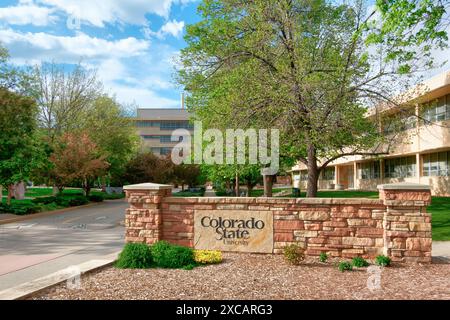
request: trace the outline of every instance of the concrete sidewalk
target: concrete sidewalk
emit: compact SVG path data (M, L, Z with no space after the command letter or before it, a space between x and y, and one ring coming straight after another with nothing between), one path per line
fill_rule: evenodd
M443 257L450 260L450 241L433 241L432 244L432 256L435 257Z

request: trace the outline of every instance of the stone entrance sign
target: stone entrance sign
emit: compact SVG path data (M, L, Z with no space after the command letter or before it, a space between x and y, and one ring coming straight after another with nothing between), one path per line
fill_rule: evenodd
M202 249L214 249L231 252L282 253L285 247L294 243L305 249L305 254L309 256L318 256L324 252L334 257L353 258L357 256L372 259L382 254L389 256L393 262L409 262L430 263L432 259L431 252L432 245L431 216L426 212L426 208L431 202L430 186L403 183L382 185L378 186L380 194L379 199L345 198L298 198L212 197L171 197L171 185L145 183L123 187L130 206L125 212L126 242L153 244L158 241L164 240L174 244Z
M262 253L273 253L273 219L272 212L267 211L229 210L195 210L194 217L194 247L197 249L210 249L226 251Z

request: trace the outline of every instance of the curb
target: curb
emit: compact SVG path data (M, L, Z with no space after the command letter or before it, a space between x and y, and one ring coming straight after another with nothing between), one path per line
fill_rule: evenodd
M25 215L7 219L0 220L0 225L12 223L17 222L24 221L36 218L44 217L62 213L69 212L76 209L88 208L94 206L101 204L105 202L94 202L85 205L70 207L56 210L48 211L32 214ZM111 201L124 200L122 199L116 199L112 200L104 200L107 201Z
M74 269L78 271L80 275L83 275L111 265L116 261L119 252L117 252L103 257L103 259L94 259L78 265L71 266L46 276L22 284L11 288L0 291L0 300L22 300L28 298L54 286L62 283L70 279L74 278Z

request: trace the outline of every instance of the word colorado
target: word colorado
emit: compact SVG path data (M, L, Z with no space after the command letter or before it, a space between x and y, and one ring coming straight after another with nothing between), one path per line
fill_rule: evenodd
M253 217L247 220L241 219L223 219L222 217L216 218L210 216L206 216L201 219L201 225L206 228L214 228L217 235L217 240L222 240L226 243L226 240L239 239L245 240L250 238L250 234L249 230L255 229L260 230L265 227L265 223L261 220L257 220ZM242 242L243 245L247 242Z

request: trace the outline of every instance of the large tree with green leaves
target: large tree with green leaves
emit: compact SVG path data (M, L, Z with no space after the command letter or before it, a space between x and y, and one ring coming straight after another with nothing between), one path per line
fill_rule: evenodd
M139 138L136 132L133 121L125 115L126 112L123 106L114 99L106 95L101 95L93 101L92 105L86 108L85 113L80 121L80 127L82 132L88 133L91 138L101 151L106 156L106 160L110 165L107 172L106 182L115 186L123 186L121 179L124 173L126 163L136 154L139 143Z
M96 100L102 93L102 84L99 80L95 70L87 69L81 65L81 63L71 68L53 62L51 63L44 63L34 68L33 76L34 82L34 95L36 96L39 109L39 127L45 130L49 143L52 144L66 133L78 129L82 126L85 116Z
M37 107L35 101L29 98L10 91L4 88L0 88L0 184L6 188L14 183L26 180L29 178L31 171L41 164L43 155L42 156L41 147L36 140L36 123ZM8 204L11 198L8 197Z
M10 56L8 50L0 44L0 87L20 94L23 96L34 97L34 79L30 67L18 67L14 65L10 62Z
M381 133L376 122L366 117L367 106L399 103L393 97L415 81L414 72L433 66L432 50L446 45L447 38L444 19L445 9L444 2L424 0L378 0L374 6L371 1L283 0L266 1L224 0L206 0L198 7L203 20L187 28L186 40L189 45L182 51L179 81L188 91L187 105L204 123L204 127L280 128L283 156L296 158L308 167L308 197L316 196L319 173L332 161L348 155L374 155L389 152L380 146L389 145Z

